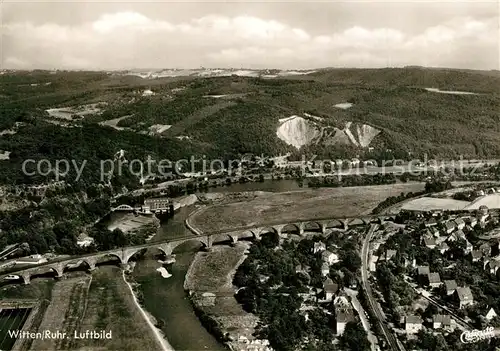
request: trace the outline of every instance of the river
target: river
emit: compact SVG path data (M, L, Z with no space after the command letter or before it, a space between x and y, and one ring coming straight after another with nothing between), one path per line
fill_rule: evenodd
M138 261L134 269L133 276L140 285L140 289L144 298L144 308L157 319L169 344L176 350L226 350L225 346L221 343L204 328L195 314L192 305L183 288L185 275L199 247L197 244L186 243L176 250L176 263L167 269L173 276L165 279L156 270L160 265L157 260L150 256ZM272 191L278 192L301 189L295 180L285 180L277 181L267 180L261 183L234 184L208 190L212 192ZM157 233L151 240L156 241L191 234L185 226L184 222L191 212L195 210L196 206L189 206L180 209L175 213L174 217L162 224Z

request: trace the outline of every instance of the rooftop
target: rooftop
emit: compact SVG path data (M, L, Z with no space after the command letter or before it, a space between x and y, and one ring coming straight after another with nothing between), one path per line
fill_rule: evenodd
M440 283L441 281L439 273L435 272L433 273L429 273L428 275L428 279L430 284L435 283Z
M457 284L455 280L445 280L444 283L447 290L454 290L458 288Z
M469 287L459 287L456 289L458 297L460 301L469 301L473 300L473 296L471 291Z
M449 315L434 315L433 318L433 322L436 323L441 323L445 325L450 325L451 323L451 316Z
M429 266L418 266L417 268L419 276L420 275L428 275L430 272Z
M405 317L405 323L418 324L422 324L423 321L422 320L419 316L411 315Z

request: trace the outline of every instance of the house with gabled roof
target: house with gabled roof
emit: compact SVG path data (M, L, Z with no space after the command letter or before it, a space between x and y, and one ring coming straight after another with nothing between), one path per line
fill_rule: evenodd
M380 261L388 261L392 259L392 258L396 256L397 252L396 250L391 249L387 249L385 252L380 255L379 260Z
M484 243L479 246L479 251L480 249L483 253L484 258L485 257L489 257L491 254L492 250L491 245L487 242L485 243Z
M405 317L405 330L407 334L415 334L419 332L422 328L423 326L422 322L423 323L422 319L418 316L414 315L409 315Z
M338 255L335 254L328 250L324 250L321 254L323 262L327 263L327 264L331 265L340 261Z
M466 221L465 219L466 225L467 225L471 227L472 228L473 228L477 225L478 221L476 217L467 217Z
M329 267L328 263L324 262L321 267L321 272L322 276L327 276L329 274L330 270L330 265Z
M483 252L480 250L473 250L470 252L471 260L472 262L476 262L480 261L483 256Z
M453 221L449 221L445 223L444 228L447 234L451 234L456 228L456 223Z
M443 242L441 243L437 246L439 251L440 251L441 254L443 254L449 250L449 247L446 242Z
M434 249L436 246L436 241L434 237L432 236L426 236L423 238L423 242L426 248L427 247L429 249Z
M450 315L443 315L437 314L433 316L433 329L446 329L451 328L452 324L452 320Z
M425 276L429 274L430 273L430 269L429 266L417 266L418 275L425 275Z
M474 304L474 301L472 293L470 289L470 287L458 287L455 292L458 302L459 307L460 309Z
M455 222L456 226L457 229L461 230L465 227L466 223L465 222L462 218L458 217L459 218L456 218L454 222Z
M474 247L473 246L467 239L465 239L465 243L464 254L467 255L472 252Z
M435 272L433 273L429 273L427 276L427 280L430 287L435 288L439 287L442 284L439 273Z
M433 217L432 217L425 222L425 227L429 228L430 227L437 226L438 224L437 220Z
M498 316L496 312L493 308L492 308L491 307L485 316L486 320L490 321Z
M339 285L333 282L333 280L329 278L327 278L323 283L323 290L325 294L325 299L328 301L332 301L332 300L334 296L338 291L339 289Z
M348 322L355 321L355 316L354 311L352 305L348 299L348 297L344 295L339 295L334 298L333 303L335 312L336 326L336 335L342 335L345 329L345 327Z
M466 237L465 233L461 230L457 230L448 236L447 241L451 242L455 242L459 240L465 240L466 238Z
M455 280L444 280L445 289L448 296L454 294L458 286Z
M484 269L488 271L489 271L490 274L496 275L498 271L500 268L500 260L491 259L484 262Z
M326 250L326 245L322 242L315 242L313 248L313 253L316 253L321 252Z

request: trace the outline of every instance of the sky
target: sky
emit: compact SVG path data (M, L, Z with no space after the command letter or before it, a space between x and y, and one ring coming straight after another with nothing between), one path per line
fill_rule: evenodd
M499 1L456 1L452 0L432 1L421 0L405 1L305 1L185 1L77 1L71 0L44 2L37 1L4 0L0 5L1 35L0 39L1 69L101 69L106 70L180 68L244 68L311 69L325 67L400 67L410 65L478 69L500 69L500 52Z

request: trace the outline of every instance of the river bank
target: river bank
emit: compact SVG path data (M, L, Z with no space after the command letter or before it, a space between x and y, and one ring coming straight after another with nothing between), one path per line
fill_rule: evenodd
M251 243L239 242L235 247L219 246L212 248L210 252L201 252L197 253L186 275L184 288L189 294L193 307L204 326L222 342L234 351L247 350L248 342L252 341L253 345L264 345L265 341L256 339L253 335L259 319L254 315L245 311L235 298L236 290L232 283L233 278L239 265L246 259L246 253Z

